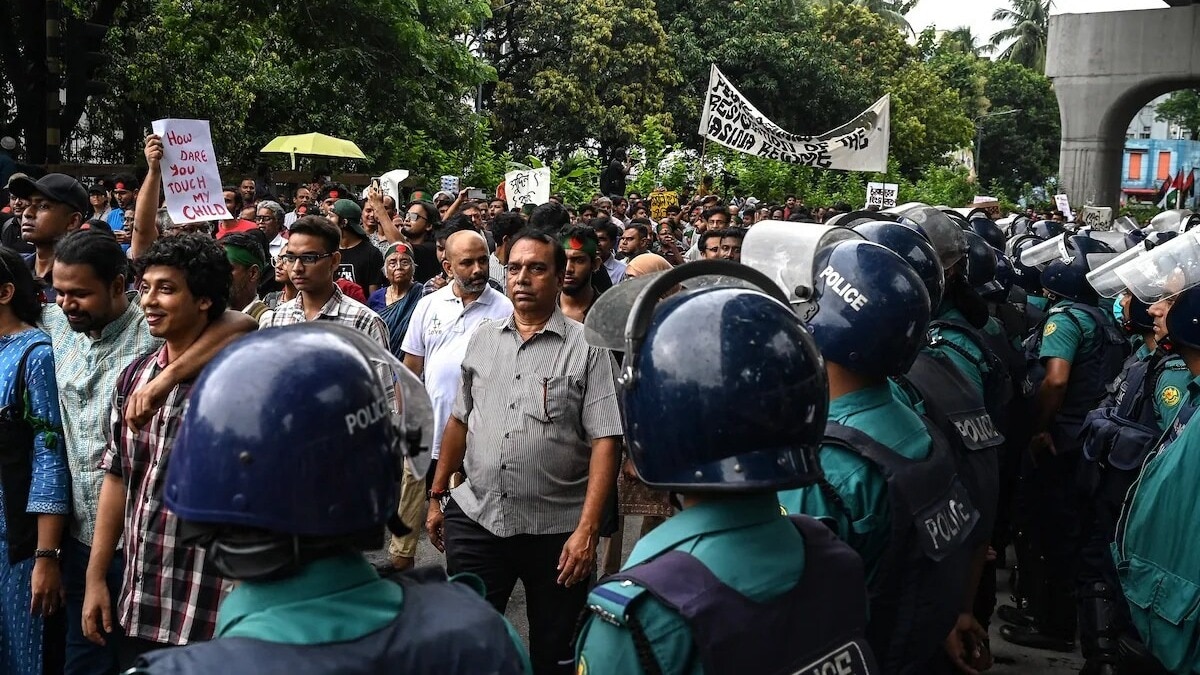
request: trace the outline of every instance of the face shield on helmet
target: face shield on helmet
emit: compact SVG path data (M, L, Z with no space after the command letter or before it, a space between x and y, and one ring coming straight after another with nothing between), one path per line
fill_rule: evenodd
M880 220L893 220L894 216L878 212L864 211L854 211L847 213L838 215L824 223L825 225L839 227L853 228L862 223Z
M1136 220L1129 216L1123 216L1114 220L1112 230L1124 234L1129 234L1140 230L1141 229Z
M1148 304L1176 295L1200 283L1200 230L1180 235L1117 268L1115 273L1131 292L1139 299Z
M619 343L625 354L619 385L627 439L633 463L642 481L654 488L685 492L767 492L810 484L819 476L818 452L828 411L828 391L823 364L810 335L786 303L784 293L758 271L730 261L703 260L638 279L634 293L625 289L626 281L600 297L587 316L585 335L590 345L606 348Z
M942 211L924 204L914 202L901 205L893 209L886 210L885 213L897 215L915 224L920 232L930 241L938 255L944 269L949 270L965 256L967 245L962 229Z
M1044 240L1032 245L1027 245L1019 251L1017 259L1022 266L1029 267L1041 267L1047 265L1055 260L1065 259L1069 257L1066 248L1066 234L1061 234L1051 239Z
M1089 284L1095 289L1099 296L1106 298L1115 298L1127 289L1124 282L1116 273L1117 269L1135 258L1147 252L1147 248L1141 243L1125 251L1087 274L1086 278Z
M748 231L743 242L742 263L762 273L787 294L788 301L802 319L815 312L816 306L812 301L816 274L814 270L816 257L820 251L840 241L862 239L861 235L851 229L824 225L807 225L798 228L794 224L771 222L758 225Z
M1181 233L1185 231L1189 219L1193 212L1187 209L1175 209L1162 212L1153 217L1148 225L1148 229L1160 232L1174 232Z

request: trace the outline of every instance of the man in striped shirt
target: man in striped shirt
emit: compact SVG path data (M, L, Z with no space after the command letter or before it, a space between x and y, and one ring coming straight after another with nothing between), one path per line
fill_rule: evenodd
M445 551L450 573L473 572L485 581L488 600L502 613L518 578L527 590L531 653L535 674L573 673L573 629L585 602L594 568L598 531L605 503L614 488L622 430L616 396L615 364L609 352L586 345L582 324L566 318L556 304L564 279L566 260L562 245L551 235L527 232L517 235L508 253L507 280L514 313L506 319L483 322L466 347L458 396L442 437L441 452L433 484L426 528L435 546ZM462 467L466 481L449 493L450 476Z
M230 265L222 248L210 238L196 233L157 240L140 260L144 267L140 284L141 304L151 336L165 341L158 350L136 360L119 377L109 422L112 435L100 467L107 472L101 489L83 607L83 630L88 639L102 645L105 641L101 631L111 633L110 599L105 577L118 546L124 536L125 563L117 618L125 633L118 646L120 668L130 667L136 657L154 649L212 639L223 582L202 549L187 541L174 514L167 510L164 500L166 469L191 382L180 383L171 390L164 405L140 431L132 428L124 422L124 397L147 383L187 351L226 309L231 283Z

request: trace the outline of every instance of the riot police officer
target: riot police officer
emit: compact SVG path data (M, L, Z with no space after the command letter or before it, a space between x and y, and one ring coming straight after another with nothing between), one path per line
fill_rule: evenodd
M202 547L224 577L241 582L221 604L215 641L148 653L139 664L142 673L272 673L290 675L376 673L385 670L410 673L530 673L528 658L512 627L483 598L477 584L450 582L440 570L382 580L360 551L382 546L384 524L396 514L399 473L431 433L432 412L422 386L390 353L353 328L311 323L258 332L231 345L211 363L195 384L171 456L164 493L167 506L179 516L183 538ZM262 354L282 350L287 359L263 359Z
M778 223L762 223L748 234L742 258L785 288L824 356L830 383L829 423L820 456L823 477L813 486L779 492L782 507L822 518L864 558L871 601L868 637L884 673L929 673L940 659L941 647L959 614L969 563L967 542L979 516L957 474L947 441L932 424L893 397L888 378L906 372L922 347L930 310L925 284L912 268L893 252L842 228L815 227L799 229Z
M1001 628L1001 635L1008 641L1030 647L1072 652L1076 628L1074 588L1080 545L1079 489L1077 476L1081 454L1080 431L1087 413L1096 408L1106 394L1106 386L1118 375L1129 350L1125 336L1097 306L1098 296L1085 276L1114 256L1112 249L1096 239L1070 235L1063 243L1070 257L1051 261L1042 274L1042 285L1055 302L1041 328L1025 343L1033 391L1033 433L1022 470L1022 502L1031 518L1030 527L1036 558L1042 562L1040 573L1022 564L1022 573L1030 593L1032 614Z
M1149 310L1160 342L1165 338L1184 361L1192 378L1181 393L1183 398L1168 429L1147 456L1125 500L1115 531L1113 554L1116 569L1133 624L1151 654L1171 673L1200 673L1200 615L1195 611L1200 598L1200 551L1184 533L1200 518L1200 503L1194 490L1200 479L1200 427L1190 421L1200 401L1200 284L1200 240L1190 231L1116 270L1137 298L1152 305Z
M746 267L725 261L701 261L619 286L598 300L587 317L589 343L625 352L621 388L630 455L639 478L651 487L672 492L683 510L639 540L622 572L601 581L588 598L589 610L577 643L577 672L584 674L730 673L873 672L871 652L863 637L867 605L861 559L817 521L803 516L782 517L774 491L810 484L819 476L816 454L825 424L828 386L812 339L770 280ZM698 434L694 420L723 420ZM679 284L692 287L658 303ZM678 350L680 344L695 346L684 359ZM750 414L731 413L730 399ZM725 283L736 277L746 285Z

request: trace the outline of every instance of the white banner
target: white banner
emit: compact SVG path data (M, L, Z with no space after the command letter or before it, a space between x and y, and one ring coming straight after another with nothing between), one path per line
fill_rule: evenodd
M408 177L410 173L408 170L400 169L396 169L386 173L379 177L381 191L384 196L391 196L398 204L401 200L401 185Z
M1069 221L1073 219L1073 214L1071 210L1068 195L1064 194L1056 194L1054 197L1056 207L1066 218Z
M1096 230L1111 230L1113 219L1113 209L1108 207L1083 206L1080 210L1077 217L1077 222L1083 225L1091 227Z
M506 197L510 209L519 209L527 204L531 204L535 206L548 203L550 195L550 171L548 167L521 171L513 171L505 173Z
M164 119L152 122L152 132L162 138L164 154L160 165L167 209L172 220L175 224L228 219L233 217L226 208L208 120Z
M744 153L812 167L853 171L886 172L890 137L890 95L886 95L854 119L838 128L817 136L798 135L784 131L755 108L713 64L705 97L699 132L701 136Z
M868 182L866 207L892 208L897 206L898 188L898 184L883 183L877 182Z

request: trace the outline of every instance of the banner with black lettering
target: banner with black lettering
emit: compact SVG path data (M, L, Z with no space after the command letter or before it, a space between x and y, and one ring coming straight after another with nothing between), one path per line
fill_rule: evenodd
M754 107L713 64L705 97L699 132L703 137L743 153L819 168L852 171L886 172L890 138L890 95L886 95L851 121L831 131L815 136L797 135L783 130Z

